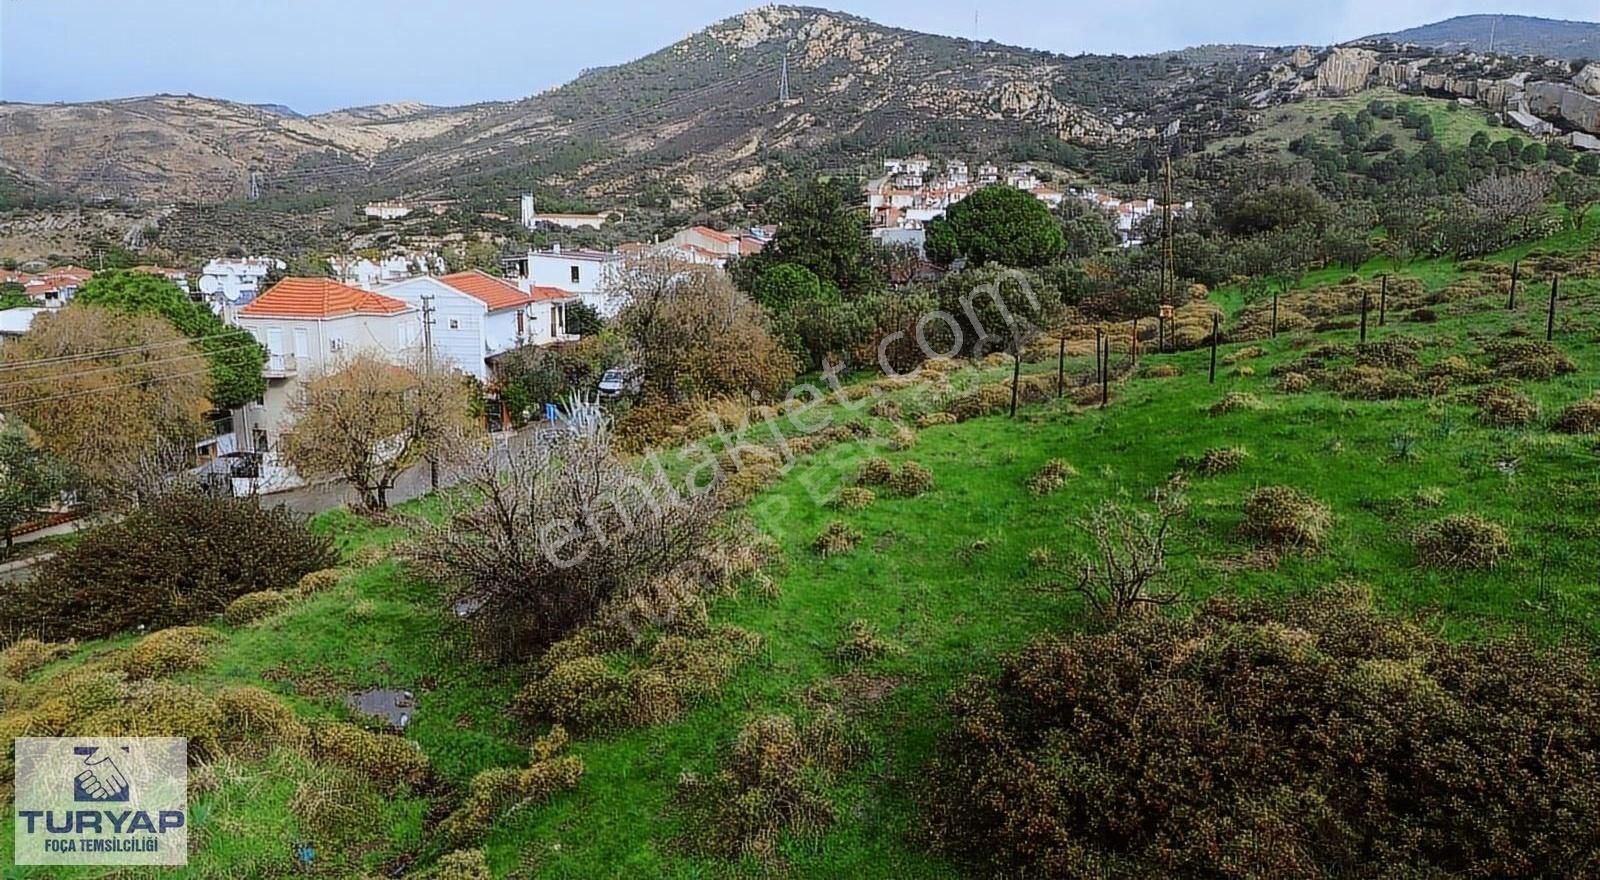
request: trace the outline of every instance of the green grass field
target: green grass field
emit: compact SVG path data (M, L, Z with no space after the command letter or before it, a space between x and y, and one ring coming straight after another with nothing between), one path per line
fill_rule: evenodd
M1339 112L1353 117L1373 101L1396 102L1404 101L1427 112L1433 122L1436 140L1442 147L1464 147L1478 131L1486 132L1491 139L1499 139L1513 133L1492 123L1481 107L1461 106L1450 100L1403 93L1387 87L1378 87L1341 97L1316 97L1267 109L1256 130L1247 135L1220 139L1208 145L1208 150L1219 151L1242 145L1275 148L1287 156L1290 143L1307 134L1314 134L1325 143L1337 143L1338 135L1328 125ZM1397 145L1413 151L1420 143L1414 139L1414 132L1403 127L1397 119L1377 119L1373 136L1392 134Z
M1138 504L1188 456L1216 446L1241 446L1250 454L1238 472L1190 482L1192 512L1175 537L1175 585L1191 600L1221 592L1288 596L1343 577L1370 582L1386 605L1458 638L1523 631L1543 640L1600 638L1600 469L1593 439L1554 434L1546 426L1561 408L1600 389L1600 278L1565 281L1556 341L1581 367L1576 373L1521 387L1543 407L1535 425L1510 430L1481 427L1470 404L1454 396L1374 402L1275 391L1270 367L1299 357L1304 343L1286 336L1258 343L1266 354L1219 368L1215 385L1207 382L1208 351L1144 356L1143 364L1174 363L1181 377L1128 379L1105 409L1055 402L1026 407L1015 420L996 415L922 430L914 448L893 453L874 440L842 445L801 461L748 509L783 550L775 599L746 592L715 603L712 617L762 635L765 647L720 692L673 723L579 740L569 747L588 767L577 790L499 820L482 844L497 876L567 878L763 876L921 878L960 876L959 868L930 855L918 838L918 792L952 686L1039 634L1083 626L1081 601L1047 589L1029 554L1043 546L1062 558L1086 546L1072 522L1106 499ZM295 817L317 772L287 750L204 769L212 784L194 805L191 865L164 877L286 876L294 841L320 843L324 876L393 873L442 854L429 832L460 787L485 768L523 763L530 737L505 712L521 676L474 660L437 587L413 578L390 560L361 569L335 589L254 626L228 629L209 669L179 678L208 688L236 682L262 685L285 696L306 717L343 717L342 694L368 686L403 687L418 692L416 719L407 734L424 748L445 786L382 801L366 814L359 844L320 840ZM713 771L743 723L774 710L804 715L825 704L845 706L869 743L868 756L829 792L839 820L821 837L784 839L780 866L726 863L696 854L674 797L680 773ZM1302 488L1331 506L1336 518L1326 552L1262 568L1236 534L1242 497L1252 488L1279 483ZM1423 362L1475 352L1482 342L1516 330L1543 338L1545 279L1530 277L1518 311L1505 311L1498 295L1443 307L1438 323L1372 323L1371 339L1407 334L1424 338ZM1422 521L1459 512L1474 512L1505 524L1516 548L1508 562L1489 573L1446 574L1421 568L1404 536ZM858 513L838 513L823 503L871 455L924 463L935 473L937 490L916 498L883 497ZM406 540L405 530L339 511L314 522L346 552ZM843 667L833 652L854 619L874 623L894 650L865 666ZM866 535L854 552L821 560L809 544L832 519L846 519ZM1078 472L1060 492L1036 497L1028 479L1051 458L1066 459ZM1422 261L1402 270L1436 289L1462 276L1454 264ZM1594 225L1538 244L1544 252L1584 253L1595 245ZM1232 390L1256 395L1264 408L1211 417L1207 407ZM958 373L958 387L1003 379L1008 369ZM58 669L127 643L88 645ZM1354 342L1355 330L1316 334L1316 342ZM0 855L8 864L12 828L0 825ZM1243 304L1236 291L1216 295L1232 314ZM10 867L5 877L70 876ZM897 393L910 408L928 403L912 389ZM1345 274L1308 275L1308 288ZM1503 262L1528 253L1526 247L1494 257ZM1393 270L1375 261L1362 274Z

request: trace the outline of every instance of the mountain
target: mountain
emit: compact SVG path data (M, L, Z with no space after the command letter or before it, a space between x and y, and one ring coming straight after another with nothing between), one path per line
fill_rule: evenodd
M1531 54L1564 59L1600 59L1600 23L1551 19L1518 15L1489 15L1480 14L1455 17L1438 22L1391 33L1374 35L1366 40L1390 40L1449 51L1494 52L1517 55Z
M0 104L0 170L77 197L169 202L235 200L255 187L270 194L334 189L390 194L497 192L544 183L583 198L607 199L653 186L695 191L709 185L746 186L759 182L774 158L802 155L819 164L852 162L889 149L980 151L1028 139L1130 140L1150 135L1176 115L1224 99L1262 66L1265 51L1224 46L1154 57L1071 56L882 26L862 18L815 8L776 6L736 15L636 61L587 71L572 82L526 99L453 108L397 103L301 117L275 109L191 96L165 96L65 105ZM1218 110L1211 123L1225 126L1227 113ZM788 99L780 90L786 66Z

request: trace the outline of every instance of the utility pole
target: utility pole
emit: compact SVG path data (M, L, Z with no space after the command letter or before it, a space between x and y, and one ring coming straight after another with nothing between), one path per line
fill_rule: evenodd
M1162 226L1163 252L1161 276L1161 290L1162 304L1175 304L1176 281L1172 239L1173 239L1172 225L1173 221L1172 208L1173 193L1170 148L1165 158Z
M433 303L433 294L422 294L421 299L422 319L424 343L424 375L431 379L433 371L433 336L432 329L434 322L433 314L435 310ZM438 462L430 444L428 459L431 488L436 491L439 487Z
M779 99L780 103L785 103L790 100L789 79L787 59L787 52L785 51L782 62L779 90Z

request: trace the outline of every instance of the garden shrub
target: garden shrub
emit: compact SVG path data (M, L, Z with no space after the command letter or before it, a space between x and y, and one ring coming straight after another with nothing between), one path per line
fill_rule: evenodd
M163 678L176 673L204 668L209 662L209 647L222 640L222 636L215 631L204 627L176 627L151 633L133 645L122 660L122 667L129 679Z
M1412 540L1421 563L1428 568L1467 570L1485 570L1494 568L1498 562L1510 553L1511 543L1505 528L1496 522L1474 514L1457 514L1424 524L1413 531Z
M896 494L903 497L917 497L934 489L934 478L932 473L926 466L914 461L909 461L904 463L892 480L891 487Z
M825 791L834 778L859 758L860 746L836 713L825 713L802 728L786 715L772 715L756 718L742 728L721 770L706 778L691 772L680 776L678 800L687 815L685 841L692 849L731 859L749 856L768 861L776 856L780 836L786 832L813 838L821 834L834 820L834 811Z
M1486 425L1494 427L1520 427L1531 423L1537 418L1539 411L1538 403L1511 388L1501 386L1484 389L1476 398L1478 420Z
M1216 597L1189 619L1138 618L1103 632L1042 638L1004 662L1000 673L962 686L950 701L953 722L923 774L928 840L979 874L1015 877L1140 877L1302 878L1372 876L1377 863L1396 867L1398 877L1587 877L1600 850L1600 804L1592 779L1600 757L1600 677L1593 654L1575 647L1544 649L1519 641L1454 641L1373 608L1369 592L1342 587L1284 602Z
M869 488L853 486L842 488L836 497L832 506L836 509L846 511L859 510L871 505L876 499L875 493Z
M1239 528L1243 535L1267 546L1313 550L1320 547L1332 522L1332 514L1324 504L1292 487L1284 486L1271 486L1254 490L1247 497L1243 506L1244 516Z
M78 542L39 566L37 575L28 581L0 587L0 605L8 609L21 629L52 639L99 638L141 626L155 629L200 621L222 611L232 599L250 592L288 589L306 574L332 565L335 560L329 539L307 532L301 518L281 508L263 508L254 500L177 493L130 512L119 521L89 529Z
M842 521L834 520L829 523L813 542L813 549L824 558L831 556L850 552L864 537L859 530Z
M391 791L403 785L417 786L428 778L430 770L427 758L415 743L398 736L371 732L348 723L335 721L318 721L310 727L313 758L355 771L364 775L382 790Z
M255 622L290 607L292 603L289 595L276 591L261 591L243 595L230 602L223 613L223 622L235 626L240 626Z
M50 643L36 639L26 638L15 642L0 652L0 678L8 678L20 681L25 679L34 672L55 661L71 654L75 647L72 643Z
M1600 433L1600 396L1596 396L1569 405L1559 415L1553 426L1554 431L1570 434L1591 434Z
M1045 464L1028 482L1034 495L1044 495L1052 493L1065 486L1067 480L1077 475L1076 469L1062 459L1050 459Z
M568 739L565 729L557 724L544 736L535 741L530 750L530 762L527 768L491 768L475 776L462 803L442 822L441 831L447 838L458 843L475 839L483 834L498 818L511 812L546 802L556 795L577 786L585 771L584 761L579 757L559 754Z
M1259 410L1263 408L1262 402L1254 395L1243 392L1229 392L1211 406L1208 411L1211 416L1219 416L1235 412Z

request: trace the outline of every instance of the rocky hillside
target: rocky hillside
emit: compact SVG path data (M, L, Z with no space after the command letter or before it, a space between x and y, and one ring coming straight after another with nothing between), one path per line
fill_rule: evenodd
M768 156L799 151L827 162L920 143L973 149L1022 135L1042 134L1093 141L1128 140L1149 135L1181 106L1188 112L1258 72L1258 51L1175 53L1158 57L1069 56L884 27L860 18L813 8L767 7L726 20L634 62L587 72L569 84L520 101L446 109L404 104L354 109L302 118L287 112L202 98L169 96L75 105L0 105L0 160L37 184L86 198L115 197L158 201L221 200L246 194L254 170L269 193L360 187L393 192L451 191L466 181L536 171L546 181L592 196L639 189L644 182L665 182L695 190L709 183L746 185L760 178ZM790 98L782 101L778 84L787 57Z
M1493 52L1518 55L1534 55L1565 59L1600 59L1600 22L1558 20L1518 15L1468 15L1391 33L1375 35L1368 40L1384 39L1448 51Z

